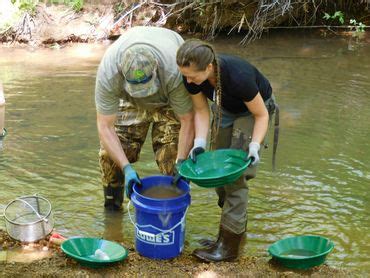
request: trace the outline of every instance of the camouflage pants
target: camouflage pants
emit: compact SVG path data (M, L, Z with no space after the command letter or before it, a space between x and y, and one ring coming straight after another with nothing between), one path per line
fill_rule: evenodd
M177 154L177 147L180 127L180 123L172 109L168 107L164 107L149 111L147 110L141 110L129 104L122 104L118 113L115 128L123 149L130 163L133 163L139 160L141 149L145 141L148 132L151 126L152 147L155 155L155 159L161 173L167 175L171 175L174 169L175 161ZM121 169L110 158L102 146L99 153L99 161L103 186L110 186L114 187L123 186L124 182L124 176Z
M219 199L219 205L222 206L221 220L221 224L224 228L237 234L245 232L247 223L248 195L248 191L247 180L254 178L256 175L257 166L250 166L239 179L232 184L221 187L215 189ZM250 115L237 118L230 127L220 128L216 141L215 149L230 148L248 150L252 137L254 125L254 117L251 115ZM268 103L265 103L271 117L273 110L269 108Z

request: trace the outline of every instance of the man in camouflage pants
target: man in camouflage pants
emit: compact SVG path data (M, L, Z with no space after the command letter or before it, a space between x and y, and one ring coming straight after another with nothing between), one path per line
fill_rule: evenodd
M123 188L125 187L127 198L131 196L133 183L140 183L138 175L130 163L134 163L139 159L140 151L151 125L152 144L155 158L161 173L169 175L173 174L175 161L185 159L193 143L194 134L192 102L184 86L176 64L176 50L183 43L183 39L176 33L168 29L156 27L134 27L127 31L114 43L107 50L99 66L96 82L95 97L97 112L97 123L101 146L99 157L105 200L104 206L109 209L121 209L123 200Z

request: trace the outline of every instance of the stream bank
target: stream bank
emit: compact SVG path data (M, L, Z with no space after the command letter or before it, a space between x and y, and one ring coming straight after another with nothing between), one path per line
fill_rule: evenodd
M75 260L67 257L61 250L59 246L49 243L48 238L35 243L25 251L25 246L9 237L6 232L0 230L0 254L11 250L23 248L23 256L12 256L8 262L4 255L0 257L0 269L3 277L201 277L205 278L222 277L329 277L355 277L354 273L345 270L333 268L325 264L305 271L286 269L279 266L268 257L262 258L241 256L239 259L233 262L209 263L203 263L199 261L191 255L191 251L185 247L185 251L178 257L170 260L154 260L140 256L135 250L134 246L130 243L126 242L118 242L129 250L129 255L124 261L105 268L95 269L80 266ZM33 257L34 261L29 259L25 261L25 254L31 254L30 248L34 248ZM49 253L46 257L43 253L47 247Z
M247 44L261 37L263 33L272 28L309 28L318 27L330 30L335 33L338 28L343 30L357 32L360 28L362 33L370 21L370 1L364 0L344 5L342 1L329 1L317 3L313 0L257 1L250 0L236 1L216 1L212 0L200 1L132 1L103 0L92 3L93 0L86 1L78 6L68 6L61 4L52 4L35 0L26 5L22 1L0 0L0 42L12 45L16 43L27 44L33 46L52 46L57 47L69 42L93 42L116 38L126 30L134 26L143 25L159 26L175 30L181 34L195 35L208 40L212 40L221 32L231 35L236 34L245 34L240 44ZM76 4L78 0L69 0Z

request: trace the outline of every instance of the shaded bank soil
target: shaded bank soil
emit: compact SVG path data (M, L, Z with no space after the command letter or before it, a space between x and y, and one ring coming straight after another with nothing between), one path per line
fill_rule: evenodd
M338 29L358 33L359 24L369 25L370 13L370 1L350 1L355 3L345 4L343 0L329 1L322 3L312 0L270 1L273 3L258 6L259 1L247 0L237 1L233 0L223 1L204 0L200 1L152 1L148 0L136 1L118 1L114 0L98 1L96 5L84 3L83 8L77 11L72 9L68 6L39 1L29 9L21 8L14 0L0 0L0 42L11 45L15 43L26 44L33 46L45 46L58 47L69 42L94 42L109 39L114 40L131 27L136 26L157 26L172 29L184 35L188 34L212 41L219 33L236 34L245 34L245 38L240 43L245 44L259 38L263 33L271 28L289 27L308 28L319 27L335 33ZM323 19L324 14L330 17L328 13L341 12L343 9L345 16L341 25L335 18ZM355 23L349 21L356 19Z
M242 256L235 262L209 263L203 263L191 256L190 250L186 250L178 257L174 259L161 261L157 260L152 260L141 256L134 251L134 246L121 242L119 243L129 249L129 255L124 261L105 268L95 269L84 267L80 265L72 259L65 256L58 245L53 245L46 240L34 244L32 248L43 250L39 253L48 252L48 256L38 256L39 260L28 261L24 260L25 256L20 260L13 256L14 259L0 259L0 276L3 277L200 277L204 278L217 277L355 277L355 274L345 270L337 269L324 265L304 271L286 269L281 267L274 262L265 258L248 257ZM18 242L11 239L5 231L0 231L0 252L4 253L19 249L24 249L29 246L22 245Z

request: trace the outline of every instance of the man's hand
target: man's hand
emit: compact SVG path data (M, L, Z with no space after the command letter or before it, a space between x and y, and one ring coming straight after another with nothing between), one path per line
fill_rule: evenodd
M125 188L126 196L130 199L131 199L131 195L133 192L133 186L135 183L140 184L141 184L141 182L136 172L129 163L123 168L123 172L125 176Z
M191 160L195 163L196 161L196 156L199 154L204 152L206 147L206 139L204 138L195 138L194 141L193 147L190 151L189 156Z
M259 156L260 144L256 142L251 142L249 145L249 151L248 158L252 158L252 161L251 165L254 166L258 165L258 164L260 160Z

